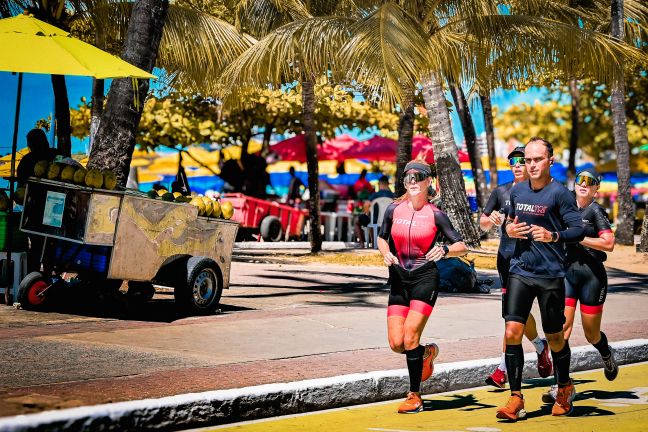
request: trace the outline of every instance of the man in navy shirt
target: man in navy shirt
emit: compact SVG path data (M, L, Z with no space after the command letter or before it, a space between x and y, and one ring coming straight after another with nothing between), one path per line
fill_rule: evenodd
M509 238L503 226L507 209L510 205L510 191L514 185L528 180L524 157L524 146L518 146L508 156L511 171L514 177L513 181L501 185L494 189L490 196L480 220L480 228L486 232L496 225L500 227L500 241L497 258L497 269L501 280L502 292L502 317L505 318L506 302L506 289L508 281L510 262L517 240ZM552 366L549 354L549 347L547 341L539 338L534 317L531 313L525 324L524 332L527 339L533 343L538 357L537 367L539 375L544 378L552 374ZM486 379L486 383L502 389L506 382L505 341L500 364Z
M555 403L552 408L552 416L567 415L572 411L575 390L569 375L571 352L563 334L565 294L564 278L566 257L565 243L581 241L584 237L584 229L574 196L562 185L551 177L550 168L553 163L553 146L543 138L533 137L525 147L525 164L530 179L513 186L510 196L511 203L506 230L509 237L517 239L510 266L510 274L507 288L506 321L506 362L511 392L507 405L497 410L497 418L515 420L526 417L521 387L524 358L521 343L524 331L524 326L534 301L537 296L542 320L542 325L550 347L559 388Z

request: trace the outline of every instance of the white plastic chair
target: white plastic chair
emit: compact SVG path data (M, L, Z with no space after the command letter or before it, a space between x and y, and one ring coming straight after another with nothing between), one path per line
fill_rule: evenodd
M369 247L370 243L374 249L377 249L377 243L378 231L382 224L384 214L387 208L393 201L393 199L388 197L380 197L370 201L370 222L368 226L363 228L365 240L365 246ZM371 232L372 236L369 236L369 232Z

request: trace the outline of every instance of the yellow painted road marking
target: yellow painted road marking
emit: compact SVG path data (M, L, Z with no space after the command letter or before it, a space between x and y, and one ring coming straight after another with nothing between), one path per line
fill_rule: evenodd
M528 418L514 423L496 419L496 408L506 403L508 391L482 387L458 392L424 396L425 411L417 414L405 415L395 413L401 401L396 401L344 408L302 415L290 416L218 427L210 430L255 432L288 431L364 432L368 431L385 432L492 432L509 431L540 432L580 432L603 431L648 432L648 363L622 367L616 381L608 382L601 371L572 374L578 394L575 401L573 414L568 417L551 417L551 407L540 402L542 393L547 390L550 380L534 379L526 381L523 386Z

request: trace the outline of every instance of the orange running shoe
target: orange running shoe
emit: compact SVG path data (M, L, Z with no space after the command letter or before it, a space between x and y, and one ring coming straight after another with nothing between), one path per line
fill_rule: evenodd
M439 347L434 343L426 345L423 360L423 365L421 381L423 382L427 380L432 376L434 369L434 359L438 356L439 352Z
M555 416L569 415L573 410L573 401L576 395L575 388L572 381L570 380L569 384L565 386L561 387L559 385L557 393L556 400L552 408L552 415Z
M522 395L512 394L509 398L507 402L506 406L498 408L497 411L496 417L500 419L515 421L526 418L527 413L524 408L524 400Z
M423 403L419 392L408 392L406 400L400 405L398 409L398 413L409 414L417 413L423 411L424 407L423 408Z
M539 355L538 353L537 369L540 377L545 378L551 375L553 370L551 360L549 355L550 351L547 340L542 340L544 346L543 350Z

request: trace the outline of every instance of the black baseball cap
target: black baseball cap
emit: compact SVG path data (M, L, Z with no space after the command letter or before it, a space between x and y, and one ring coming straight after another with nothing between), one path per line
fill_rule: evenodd
M576 178L577 177L581 175L585 175L590 177L594 179L600 184L601 182L601 177L599 173L593 168L588 168L581 170L576 174Z
M507 158L509 159L515 156L520 156L518 155L524 156L525 152L525 147L523 146L517 146L510 152Z

